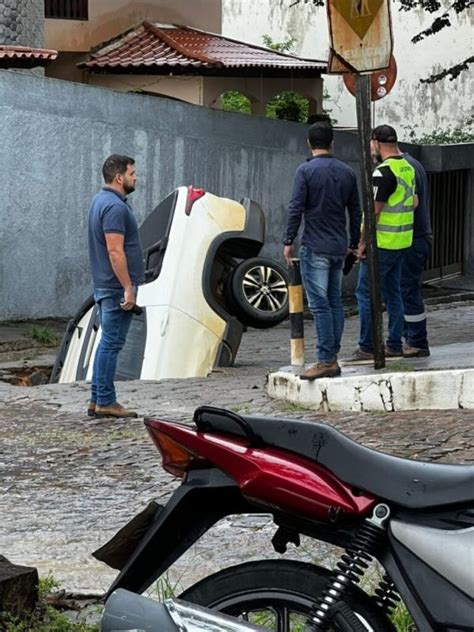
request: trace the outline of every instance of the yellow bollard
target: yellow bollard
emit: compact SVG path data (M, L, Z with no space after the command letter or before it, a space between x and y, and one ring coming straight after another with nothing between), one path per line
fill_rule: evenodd
M305 362L304 357L304 330L303 307L303 290L300 269L300 259L293 259L293 265L289 267L289 307L291 338L291 365L304 366Z

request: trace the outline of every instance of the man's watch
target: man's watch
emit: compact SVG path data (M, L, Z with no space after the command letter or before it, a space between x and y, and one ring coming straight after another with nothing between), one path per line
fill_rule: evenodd
M293 240L288 238L285 238L283 241L283 245L288 246L294 245L293 244Z

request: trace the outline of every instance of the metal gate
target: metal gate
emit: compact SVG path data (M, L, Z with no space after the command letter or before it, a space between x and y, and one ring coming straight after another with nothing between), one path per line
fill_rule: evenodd
M428 177L430 193L430 205L433 236L433 252L427 263L424 275L424 281L439 279L463 273L465 212L467 200L467 179L468 173L465 169L446 172L434 173L428 173Z

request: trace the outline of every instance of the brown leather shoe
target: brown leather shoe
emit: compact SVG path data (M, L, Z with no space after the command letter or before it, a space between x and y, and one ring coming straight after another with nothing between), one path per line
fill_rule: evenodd
M91 401L90 401L88 405L87 414L90 417L95 417L96 415L96 403Z
M105 418L109 417L116 418L137 418L138 414L134 411L131 411L125 408L116 402L116 403L106 406L96 405L95 414L96 418Z
M341 370L337 362L331 363L318 363L307 369L304 373L300 375L300 379L305 380L314 380L319 378L328 377L336 377L341 374Z
M402 351L397 351L387 346L385 346L385 357L389 358L402 357L403 357L403 355Z
M407 358L424 357L430 357L430 352L429 348L420 348L412 347L406 343L403 348L403 357Z

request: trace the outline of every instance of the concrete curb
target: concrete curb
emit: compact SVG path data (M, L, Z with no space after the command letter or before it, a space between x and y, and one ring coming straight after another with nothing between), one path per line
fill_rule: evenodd
M267 390L270 397L290 402L312 410L333 411L366 411L389 412L410 410L474 409L474 369L441 370L381 373L335 378L325 378L313 381L304 381L290 368L269 374Z

